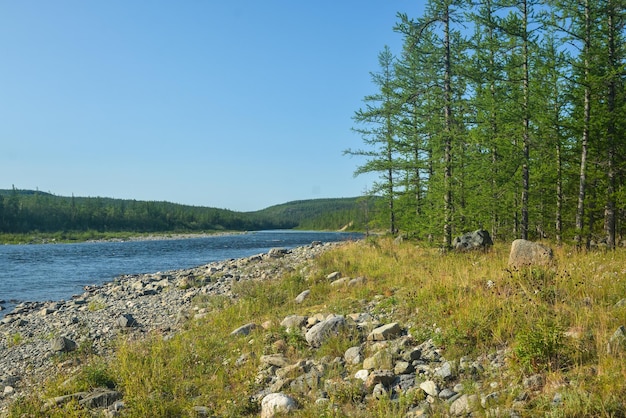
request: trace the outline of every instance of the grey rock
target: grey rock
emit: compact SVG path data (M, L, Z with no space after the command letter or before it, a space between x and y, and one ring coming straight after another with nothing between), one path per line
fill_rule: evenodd
M373 398L378 400L382 399L387 396L389 391L387 390L383 384L379 383L377 384L376 384L372 390L372 394Z
M610 354L614 354L618 352L626 346L626 328L622 325L616 329L616 331L612 335L609 340L607 347L607 352Z
M354 365L361 363L362 359L361 349L358 345L354 347L348 348L344 354L344 358L346 362L346 363Z
M454 372L452 363L447 361L443 363L440 367L436 369L436 374L440 377L445 381L450 380L456 377L456 376Z
M281 258L288 254L289 252L290 251L284 248L273 248L268 252L268 256L271 258Z
M65 337L58 337L52 339L50 343L50 349L55 352L69 352L73 351L77 348L77 344L72 340Z
M371 392L377 384L381 384L386 387L389 387L394 381L396 377L391 370L378 370L370 373L365 381L364 388L365 386L366 391Z
M400 374L402 375L397 375L392 384L392 389L397 392L402 393L406 393L410 390L416 388L416 379L414 374Z
M386 340L391 339L399 335L402 331L402 330L398 323L394 322L389 324L383 325L375 329L368 335L367 340L370 341L382 341Z
M404 361L399 361L395 363L394 368L394 372L396 375L400 375L412 373L415 369L413 365L411 363Z
M453 402L450 407L450 415L455 416L464 416L471 413L476 409L477 405L477 399L478 399L476 395L468 395L464 394Z
M463 252L467 251L478 250L484 250L492 246L493 242L488 231L484 230L476 230L476 231L462 235L461 237L456 237L452 244L454 250Z
M346 325L345 316L333 316L328 318L323 321L316 324L309 329L305 335L306 340L310 346L316 348L321 346L330 336L337 335Z
M367 357L363 362L363 368L368 370L381 369L387 369L391 370L394 366L392 354L387 350L383 349L375 353L371 357Z
M269 366L284 367L290 364L287 357L281 354L273 354L271 355L262 355L260 358L260 362L262 365Z
M347 277L343 277L333 281L330 284L331 287L337 287L346 286L351 279L352 278Z
M448 388L445 388L439 392L438 397L441 399L446 400L450 399L456 395L457 395L457 392Z
M541 244L521 239L517 239L512 243L508 262L508 266L515 269L534 265L541 266L549 266L553 261L553 253L552 249Z
M90 393L79 401L79 404L85 407L90 409L99 408L107 408L122 398L122 394L120 392L102 388L100 388L91 393Z
M364 277L357 277L352 279L346 284L350 287L360 286L366 283L366 278Z
M117 326L121 328L128 328L137 326L138 324L134 317L130 314L126 313L121 315L116 319L115 324Z
M230 335L233 336L244 336L249 335L252 331L258 327L255 323L249 323L247 324L242 326L232 331Z
M289 329L299 329L305 325L307 320L307 316L295 315L289 315L282 320L280 324L281 326L286 328Z
M311 292L310 290L305 290L299 294L295 299L295 302L299 304L301 304L307 298L308 298Z

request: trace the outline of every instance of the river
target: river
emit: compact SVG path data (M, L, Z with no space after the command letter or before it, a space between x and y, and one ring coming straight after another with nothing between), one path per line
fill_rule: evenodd
M20 302L31 301L67 300L73 295L82 293L84 285L101 284L124 274L136 274L190 268L216 261L245 257L266 252L273 248L291 248L309 244L314 241L331 242L359 239L362 235L353 233L275 230L250 232L242 234L207 236L194 238L115 242L95 242L68 244L8 245L0 246L0 306L4 308L0 315L7 312Z

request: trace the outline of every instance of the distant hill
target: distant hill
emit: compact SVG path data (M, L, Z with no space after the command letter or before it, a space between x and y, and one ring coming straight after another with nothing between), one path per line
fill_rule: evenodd
M298 229L324 229L339 230L351 224L351 229L365 230L366 215L364 207L366 200L360 197L354 197L350 198L330 198L294 201L269 207L254 213L268 219L288 221L297 225Z
M97 197L67 197L39 191L14 189L10 190L0 189L0 233L60 232L64 231L135 232L166 232L228 230L295 229L336 230L349 226L353 230L364 230L367 219L364 202L371 202L371 198L365 199L356 197L350 198L317 199L296 201L273 206L255 212L239 212L222 209L184 205L167 202L143 201Z

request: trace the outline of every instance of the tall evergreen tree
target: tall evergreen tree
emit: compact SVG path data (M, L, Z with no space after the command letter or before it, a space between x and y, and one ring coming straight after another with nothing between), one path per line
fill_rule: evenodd
M372 193L382 193L387 202L389 219L389 232L394 235L397 231L396 216L394 204L395 200L396 160L397 147L395 136L397 107L396 96L394 91L395 73L395 59L389 47L385 46L378 56L380 71L371 74L373 83L377 87L378 93L364 97L365 108L356 111L353 120L364 127L354 128L354 131L360 134L368 149L348 149L343 152L348 155L366 157L367 161L356 169L355 175L367 173L379 173L382 181L375 183L372 189Z

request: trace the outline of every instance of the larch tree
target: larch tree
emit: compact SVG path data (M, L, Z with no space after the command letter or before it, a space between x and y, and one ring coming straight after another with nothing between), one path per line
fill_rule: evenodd
M395 205L395 184L397 146L395 138L397 106L396 95L394 90L395 76L395 58L389 47L385 46L383 50L379 53L378 60L380 68L378 72L371 72L372 81L379 91L364 98L365 107L355 112L353 119L359 126L352 129L360 134L367 149L348 149L344 151L345 155L366 157L366 162L357 168L355 175L367 173L380 173L381 182L376 182L371 190L374 194L381 193L387 202L389 232L394 235L397 231Z

